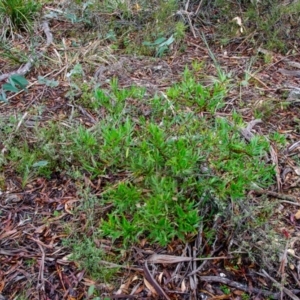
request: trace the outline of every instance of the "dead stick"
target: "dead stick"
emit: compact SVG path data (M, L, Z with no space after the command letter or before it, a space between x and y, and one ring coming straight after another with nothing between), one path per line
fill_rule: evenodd
M42 28L44 31L47 39L46 44L43 50L43 51L38 52L31 55L27 63L23 66L18 69L18 70L3 74L0 75L0 81L1 81L5 80L11 76L16 74L19 75L26 75L30 70L33 64L34 63L43 56L49 46L52 42L53 37L50 31L47 21L44 21L42 25Z
M263 195L261 194L263 194L274 197L280 199L291 201L297 203L297 199L295 197L279 193L271 191L267 191L262 189L257 189L253 190L254 192L255 193Z
M276 287L277 287L282 291L288 295L288 296L294 300L300 300L300 298L299 298L291 291L286 288L280 283L273 278L264 270L262 270L263 274L270 280L274 283Z
M146 260L143 268L144 272L144 274L145 278L153 288L154 288L158 295L159 295L165 299L167 300L171 300L170 299L168 296L156 281L151 274L148 267L147 261Z
M253 287L254 288L249 288L249 287L243 284L233 281L229 279L217 276L200 276L200 280L202 281L209 282L216 282L224 284L237 289L240 290L250 293L250 294L253 293L267 297L272 297L276 299L280 298L280 293L275 293L257 288ZM299 290L295 290L295 292L300 292Z
M45 284L44 275L45 257L45 252L43 248L39 242L38 245L42 253L42 257L41 258L39 270L38 281L37 289L42 291L43 293L45 290Z

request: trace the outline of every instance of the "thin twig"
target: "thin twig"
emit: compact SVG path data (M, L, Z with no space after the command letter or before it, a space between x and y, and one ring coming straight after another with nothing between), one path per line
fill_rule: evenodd
M300 207L300 203L297 203L285 200L281 200L278 202L283 203L285 203Z
M268 90L273 90L269 87L262 81L256 76L253 74L245 70L245 74L246 72L249 76L253 78L266 88Z
M274 287L275 286L281 290L285 293L291 298L294 300L300 300L296 295L286 288L280 283L273 278L264 270L262 270L262 273L270 280L274 283Z
M39 240L32 237L29 237L29 239L33 240L35 242L40 246L42 246L49 249L53 249L53 245L48 245L44 243Z
M280 172L278 164L278 157L277 153L272 145L270 147L270 153L273 164L275 166L274 170L275 169L276 176L277 186L278 191L281 192L282 190L282 182L280 174Z
M185 10L180 9L182 10L178 10L176 13L176 15L181 15L184 19L184 15L186 16L191 30L194 37L195 39L197 36L193 27L192 22L190 18L190 14L191 15L193 14Z
M286 195L284 194L271 191L269 191L261 189L256 189L252 192L259 194L263 195L263 194L274 197L280 199L286 200L294 202L294 204L297 204L297 198L293 197L294 196Z
M37 289L43 291L44 293L45 289L44 271L45 261L45 252L41 244L39 242L38 245L42 253L42 255L40 263L38 279Z
M143 272L143 269L141 268L129 266L116 264L114 263L102 260L100 260L101 264L105 264L108 268L118 268L130 270L134 271Z
M221 256L223 257L208 257L204 258L192 257L186 257L161 254L154 254L150 256L147 261L151 263L164 264L172 264L184 262L201 261L211 260L222 259L229 259L233 257ZM189 274L190 276L193 274Z
M199 12L203 2L203 0L201 0L196 10L195 15L196 16L197 16Z
M159 295L167 300L171 300L168 296L156 281L151 274L149 269L148 266L147 261L145 261L144 268L144 274L145 278L149 283L154 288L158 295Z
M196 292L198 285L199 282L197 274L196 273L189 277L192 278L193 278L194 288L192 290L193 295L196 299ZM198 248L194 247L192 249L193 253L192 253L193 255L194 260L197 256L197 252ZM197 269L197 263L195 260L193 261L191 266L193 271Z
M248 123L246 128L242 128L241 127L240 132L247 141L250 142L251 140L254 136L255 135L251 132L254 126L256 126L258 124L262 123L262 120L258 119L254 119L256 120L253 120Z
M24 114L18 123L16 128L15 131L16 133L18 131L21 125L26 117L28 113L29 112L25 112Z
M280 293L275 293L261 289L253 287L249 287L243 284L230 280L230 279L218 276L201 276L199 277L201 281L210 282L216 282L224 284L237 289L240 290L250 293L250 294L253 293L267 297L272 297L276 299L280 298Z
M189 0L187 0L187 1L185 5L185 9L187 12L189 5Z
M286 274L285 269L287 262L287 256L289 241L287 241L285 249L283 255L282 255L280 264L279 268L278 273L281 277L281 286L283 286L283 283L286 278ZM281 300L283 300L283 291L281 288L280 295Z
M43 21L42 26L42 28L46 36L46 47L47 47L52 44L53 40L53 36L50 30L49 25L47 21Z

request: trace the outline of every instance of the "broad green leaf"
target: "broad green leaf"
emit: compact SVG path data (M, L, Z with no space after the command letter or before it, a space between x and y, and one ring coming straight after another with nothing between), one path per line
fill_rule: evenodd
M168 50L168 46L164 45L166 46L158 47L156 54L157 57L161 57L164 53L164 52Z
M57 87L59 84L59 82L54 80L49 80L44 77L40 76L38 76L38 82L42 84L46 84L44 85L54 88L52 87Z
M10 76L8 79L8 85L9 83L12 87L17 88L15 83Z
M29 83L25 77L21 75L15 74L11 76L10 77L10 78L13 82L17 84L23 89L27 88L26 87Z
M93 285L91 285L88 290L88 297L92 296L94 292L95 288L95 286Z
M42 160L40 161L39 161L33 164L32 167L43 167L47 165L48 163L48 161Z
M166 38L164 37L163 37L156 39L153 43L153 45L159 45L166 41Z
M168 46L172 44L173 43L175 39L174 38L172 34L169 39L159 45L159 47Z
M1 92L0 99L0 101L2 101L7 103L8 102L7 99L6 95L3 89Z
M6 84L3 84L2 88L4 89L2 90L14 92L19 92L19 89L13 85L9 83L4 83Z
M162 37L157 39L153 42L154 43L146 41L142 43L143 45L148 46L157 46L165 42L166 40L166 38L164 37Z
M154 46L154 44L150 42L146 41L145 40L142 44L146 46Z

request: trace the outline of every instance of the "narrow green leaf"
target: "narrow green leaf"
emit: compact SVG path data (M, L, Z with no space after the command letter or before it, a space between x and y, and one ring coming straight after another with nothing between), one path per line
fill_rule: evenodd
M94 292L95 288L95 286L93 285L91 285L88 290L88 297L92 296Z
M6 103L9 102L7 100L6 93L3 91L5 90L1 90L0 101L2 101Z

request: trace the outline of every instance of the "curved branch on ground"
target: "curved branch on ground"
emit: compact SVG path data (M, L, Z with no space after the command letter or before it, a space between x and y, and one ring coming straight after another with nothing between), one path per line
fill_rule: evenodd
M248 293L252 293L265 296L266 297L272 297L275 299L279 299L280 297L280 292L275 293L277 292L266 291L266 290L253 287L249 287L245 285L238 282L233 281L227 278L222 277L218 276L201 276L199 277L201 281L210 282L215 282L224 284L237 289ZM288 296L292 295L294 296L298 299L293 293L297 293L297 295L300 291L295 289L295 290L290 291L284 287L284 291L290 295Z
M6 80L8 78L13 75L23 75L27 74L30 70L35 61L36 61L41 57L42 57L47 50L47 49L51 44L53 41L53 36L51 32L47 21L43 21L42 26L42 28L46 36L46 43L45 47L42 48L42 51L40 51L31 55L28 62L23 66L18 69L18 70L10 72L0 75L0 81Z

